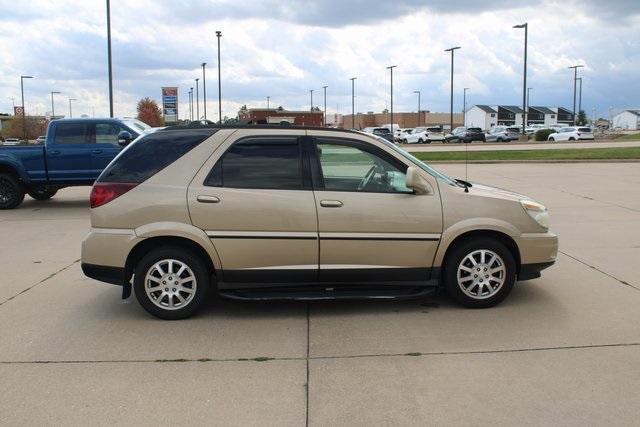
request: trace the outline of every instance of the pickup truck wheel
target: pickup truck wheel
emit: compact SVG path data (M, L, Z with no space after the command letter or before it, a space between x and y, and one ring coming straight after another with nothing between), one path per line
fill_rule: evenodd
M209 288L209 274L206 266L201 258L191 251L178 247L164 246L151 251L136 265L134 275L134 288L136 298L145 310L156 317L167 320L175 320L187 318L196 312L204 300Z
M49 200L51 198L57 193L58 189L49 189L45 187L37 187L39 188L34 188L28 191L29 196L36 200L41 201Z
M12 209L20 205L24 199L25 194L18 180L13 175L5 173L0 173L0 210Z
M467 241L455 246L445 260L443 271L443 281L448 294L462 305L471 308L485 308L494 306L504 300L511 291L516 281L516 265L513 255L501 242L490 238L481 238Z

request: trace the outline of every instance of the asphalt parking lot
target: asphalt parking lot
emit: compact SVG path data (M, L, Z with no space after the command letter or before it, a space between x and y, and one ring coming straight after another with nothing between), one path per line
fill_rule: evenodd
M19 209L0 212L0 257L3 266L0 282L0 409L3 425L79 424L193 425L352 425L499 424L506 425L593 424L637 425L640 411L640 163L565 164L469 164L469 179L526 193L550 207L553 230L561 236L558 262L538 279L520 284L502 305L488 310L469 310L453 305L446 297L400 302L244 303L213 299L196 318L175 322L160 321L147 315L134 299L121 301L118 287L86 279L79 270L80 242L88 228L87 188L66 189L49 202L26 201ZM437 165L446 173L463 178L465 165Z

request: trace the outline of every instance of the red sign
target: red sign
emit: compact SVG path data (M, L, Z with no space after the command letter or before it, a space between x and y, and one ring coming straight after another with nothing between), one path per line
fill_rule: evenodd
M14 115L17 116L23 116L24 114L24 108L21 106L14 106Z

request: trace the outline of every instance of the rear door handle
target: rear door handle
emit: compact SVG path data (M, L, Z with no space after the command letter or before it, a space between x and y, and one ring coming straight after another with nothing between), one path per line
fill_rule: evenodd
M103 152L101 149L95 149L91 151L93 152L91 153L98 154L99 154Z
M47 152L51 155L59 155L60 153L60 151L56 150L50 150Z
M201 203L218 203L220 202L220 198L216 196L203 195L199 195L198 197L197 195L197 201Z
M322 207L333 208L338 208L343 206L343 204L341 201L335 200L321 200L320 204Z

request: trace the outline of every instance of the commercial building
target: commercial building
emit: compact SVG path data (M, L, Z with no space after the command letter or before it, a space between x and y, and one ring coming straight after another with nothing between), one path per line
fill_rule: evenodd
M631 109L627 109L616 114L612 117L613 129L617 128L625 130L640 130L640 110Z
M428 111L414 112L394 112L393 117L393 122L401 128L413 128L419 126L440 127L444 129L449 129L450 125L450 113L433 113ZM363 129L367 127L374 127L386 125L390 124L390 114L385 112L380 113L369 112L365 114L361 113L356 113L354 118L351 114L342 116L342 121L339 126L345 128ZM454 128L463 125L463 113L454 113L453 118L453 124Z
M252 108L240 111L238 117L241 123L252 124L281 124L284 122L294 125L323 127L323 112L319 110L309 111L290 111L280 107L275 109L259 108Z

